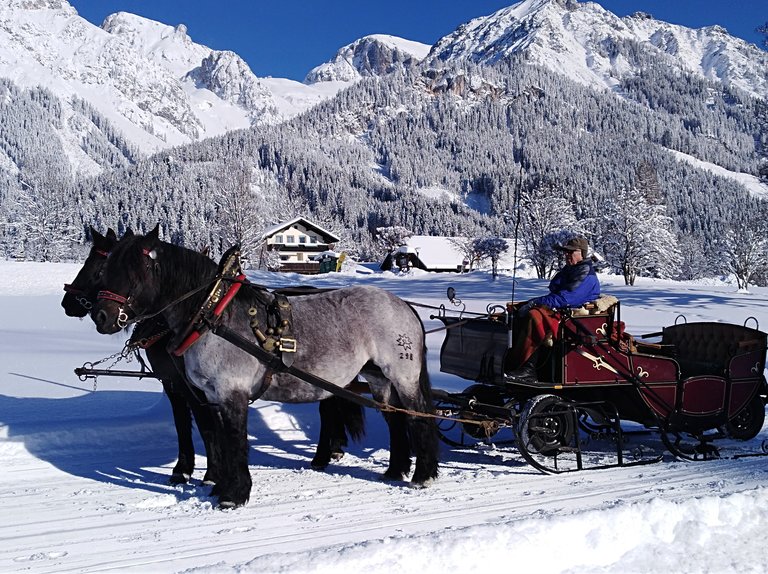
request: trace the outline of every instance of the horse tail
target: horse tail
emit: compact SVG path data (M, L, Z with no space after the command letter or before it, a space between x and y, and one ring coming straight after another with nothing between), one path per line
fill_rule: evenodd
M425 334L422 348L421 367L419 377L419 386L421 394L425 402L425 412L433 412L434 408L433 403L431 382L427 366L427 351L425 338Z
M355 441L358 442L365 436L365 410L361 405L349 400L340 399L336 402L339 415L342 421L347 434Z

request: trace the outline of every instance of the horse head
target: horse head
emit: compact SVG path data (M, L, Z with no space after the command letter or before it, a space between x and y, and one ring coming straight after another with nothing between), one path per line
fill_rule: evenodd
M100 275L109 254L118 241L115 231L109 227L106 235L102 235L91 226L90 231L93 243L89 253L82 267L72 282L64 285L65 294L61 302L67 316L81 318L86 316L91 309L96 299L97 294L100 288Z
M101 286L91 316L99 332L105 334L114 333L136 322L157 314L180 295L202 285L215 275L216 267L212 260L197 252L159 240L159 225L145 235L137 235L120 241L114 248L104 266L101 277ZM191 298L175 306L173 311L182 314L199 298Z

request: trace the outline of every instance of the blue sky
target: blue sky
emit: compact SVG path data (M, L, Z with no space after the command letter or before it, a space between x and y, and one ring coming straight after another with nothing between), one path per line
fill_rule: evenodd
M383 2L364 0L222 0L218 2L207 0L69 0L81 16L98 25L112 12L126 11L171 25L184 23L193 41L217 49L234 51L244 58L257 76L272 76L302 80L310 69L330 59L340 47L368 34L389 34L431 45L464 22L514 4L516 0L390 0ZM733 35L759 45L763 39L754 29L768 20L768 0L597 0L602 6L620 16L640 11L648 12L658 19L695 28L716 24L723 26Z

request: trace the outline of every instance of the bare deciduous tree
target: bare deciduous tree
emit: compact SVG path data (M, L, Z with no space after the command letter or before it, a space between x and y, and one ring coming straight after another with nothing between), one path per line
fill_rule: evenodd
M672 221L666 214L666 206L649 203L645 195L637 190L622 189L606 206L599 220L600 235L599 240L607 261L614 269L622 274L627 285L633 285L638 275L669 277L674 276L680 267L681 259L677 245L677 239L672 230Z
M726 233L719 246L722 254L725 271L735 275L738 288L747 290L750 283L763 281L768 274L768 207L761 205L748 213L747 217L741 221L738 229L731 229Z
M527 258L531 261L539 278L550 278L559 266L559 258L555 248L563 239L582 232L581 227L577 221L571 203L558 193L554 186L549 185L530 192L521 193L521 220L523 249Z
M495 280L498 274L498 262L501 254L508 250L508 244L505 239L497 237L476 239L474 248L475 252L479 254L480 259L488 258L491 260L492 268L492 275Z

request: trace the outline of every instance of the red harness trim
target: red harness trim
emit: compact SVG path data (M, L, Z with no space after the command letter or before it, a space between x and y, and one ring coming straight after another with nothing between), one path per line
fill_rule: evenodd
M244 274L239 274L226 293L217 304L212 313L213 317L219 317L231 302L242 286L242 281L246 278ZM201 322L193 328L194 329L172 353L176 356L182 356L193 344L197 342L204 332L206 328L205 323Z
M102 300L109 300L114 301L120 303L125 303L129 300L127 298L118 294L114 293L110 291L103 290L98 292L97 299Z
M94 250L94 252L105 257L105 258L109 256L109 252L108 251L100 250Z

